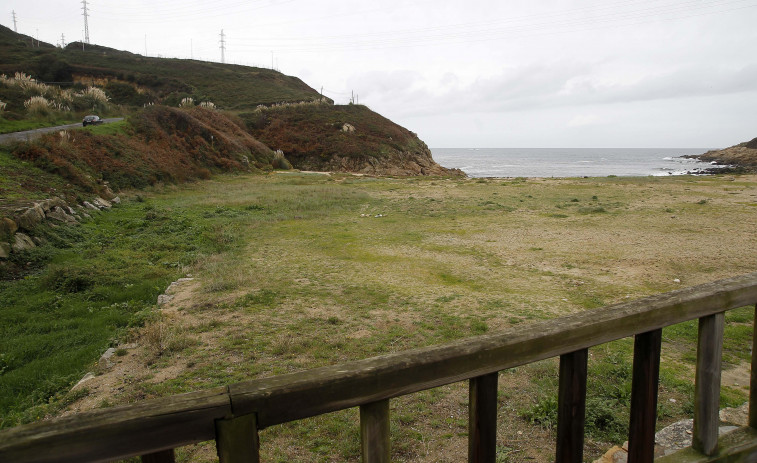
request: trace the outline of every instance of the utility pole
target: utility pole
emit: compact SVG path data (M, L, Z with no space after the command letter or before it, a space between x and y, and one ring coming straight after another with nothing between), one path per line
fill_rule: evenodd
M221 29L220 38L221 62L222 64L225 63L225 36L224 31L225 30Z
M18 33L17 32L17 22L15 10L13 10L12 13L13 22L14 28L14 32Z
M82 0L82 2L83 8L82 6L84 21L84 30L85 34L84 41L88 44L90 44L89 32L88 27L88 17L87 0Z

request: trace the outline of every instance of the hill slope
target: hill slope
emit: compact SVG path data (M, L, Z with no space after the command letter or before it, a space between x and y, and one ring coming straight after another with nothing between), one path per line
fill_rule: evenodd
M0 26L0 73L10 75L20 71L39 81L55 82L63 86L73 86L79 96L92 85L101 88L111 103L102 98L101 112L114 111L113 103L137 114L130 123L137 129L145 127L139 121L152 120L150 130L160 131L159 117L149 111L142 115L142 107L153 103L171 106L192 106L207 100L230 113L243 115L250 133L235 129L228 142L248 148L260 140L268 151L258 167L271 166L270 149L281 150L296 168L356 172L380 175L464 175L461 171L445 169L434 162L426 145L413 133L363 106L356 105L336 106L297 78L267 69L190 60L152 58L99 46L74 43L62 49L46 44L30 47L31 39ZM104 160L110 153L117 158L111 163L98 161L96 166L80 159L88 169L96 169L89 175L113 177L114 186L136 186L154 182L118 160L125 145L131 153L145 143L145 134L138 130L124 134L138 136L135 142L119 139L115 146L110 139L94 150ZM34 84L13 85L0 82L0 99L8 103L6 117L26 118L25 102L33 95ZM197 177L197 169L227 168L210 159L207 167L202 160L196 165L178 163L169 168L166 162L148 172L161 172L158 178L172 181ZM173 132L168 137L188 141L198 135L189 124L175 118L184 113L162 109ZM200 135L197 143L161 143L162 147L196 153L203 148L209 137ZM65 104L79 111L91 111L92 104ZM39 148L30 147L17 152L21 157L39 159L28 153ZM189 170L183 175L177 170L183 167ZM264 152L258 146L253 152ZM111 170L102 171L107 164Z
M0 26L0 74L12 75L16 72L24 72L42 81L89 84L93 83L105 88L115 104L140 105L151 102L176 105L185 97L193 97L196 101L210 100L220 107L233 110L253 109L260 104L269 104L285 101L289 102L320 99L320 94L297 78L268 69L183 59L152 58L96 45L85 45L83 51L81 42L70 43L64 50L45 43L33 48L29 45L32 38L15 33L5 26Z
M443 168L433 161L430 150L415 134L361 105L336 106L323 104L302 104L260 110L240 115L247 123L251 133L258 139L274 149L282 149L294 167L304 170L343 171L382 175L447 175L464 176L461 170Z

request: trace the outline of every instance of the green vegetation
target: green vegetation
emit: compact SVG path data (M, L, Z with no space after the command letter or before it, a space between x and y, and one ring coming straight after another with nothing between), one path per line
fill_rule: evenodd
M95 45L86 45L83 51L81 43L71 43L64 50L47 44L32 48L29 37L17 34L4 26L0 26L0 54L3 58L0 68L0 74L12 75L16 72L24 72L44 82L74 82L79 88L94 83L103 84L113 104L136 107L151 103L177 106L183 98L192 97L196 102L211 101L220 108L230 110L251 110L260 104L267 104L316 100L322 97L299 79L268 69L191 60L152 58ZM0 93L0 100L8 102L8 97Z
M290 173L227 176L177 187L160 187L129 196L121 206L78 227L40 230L50 243L18 259L32 263L25 279L2 282L0 361L0 401L4 427L36 419L95 392L66 393L106 348L137 339L145 353L136 356L120 354L121 361L135 361L144 366L99 401L114 404L194 390L460 339L679 287L676 277L690 285L751 271L753 262L742 250L754 231L742 218L757 187L752 178L579 179L481 182L461 179L396 179ZM500 373L500 408L503 458L549 458L557 379L554 359ZM393 456L398 460L420 459L429 440L450 449L464 448L466 429L466 385L456 384L392 401ZM590 349L588 431L596 448L624 441L630 393L631 339ZM352 459L358 453L356 411L347 411L263 430L262 447L266 459L309 461ZM691 413L695 321L665 329L659 415L661 426ZM752 308L728 312L725 357L727 368L739 369L750 356ZM189 299L170 316L156 312L155 300L169 282L190 273L197 278ZM747 397L742 386L726 385L722 405L737 405ZM515 431L544 438L529 445L535 453L521 454ZM180 450L181 458L202 460L203 445ZM704 196L718 206L716 215L695 202ZM604 207L604 213L582 213L580 207ZM730 223L729 234L721 234L715 223ZM558 205L564 218L550 217Z

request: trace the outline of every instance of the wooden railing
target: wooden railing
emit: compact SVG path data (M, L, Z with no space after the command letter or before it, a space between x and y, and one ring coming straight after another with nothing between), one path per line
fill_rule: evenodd
M696 372L693 452L682 461L757 461L757 432L745 429L718 443L718 411L724 318L724 311L757 303L757 273L745 275L568 316L496 334L472 337L447 344L406 351L307 371L251 381L114 408L97 410L0 431L0 462L104 461L141 455L144 462L172 462L174 448L215 438L220 462L259 462L258 429L352 407L359 407L363 462L390 462L389 399L463 380L469 380L469 462L495 462L497 380L499 371L553 357L560 356L556 462L582 462L583 450L588 348L635 335L629 443L629 462L650 462L653 458L662 327L699 318L699 334ZM757 355L753 354L749 424L757 429Z

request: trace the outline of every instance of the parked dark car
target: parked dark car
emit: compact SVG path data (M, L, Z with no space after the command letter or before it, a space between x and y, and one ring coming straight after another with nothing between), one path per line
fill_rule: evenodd
M99 116L95 115L89 115L85 116L82 122L83 126L92 125L102 124L104 122L103 121Z

